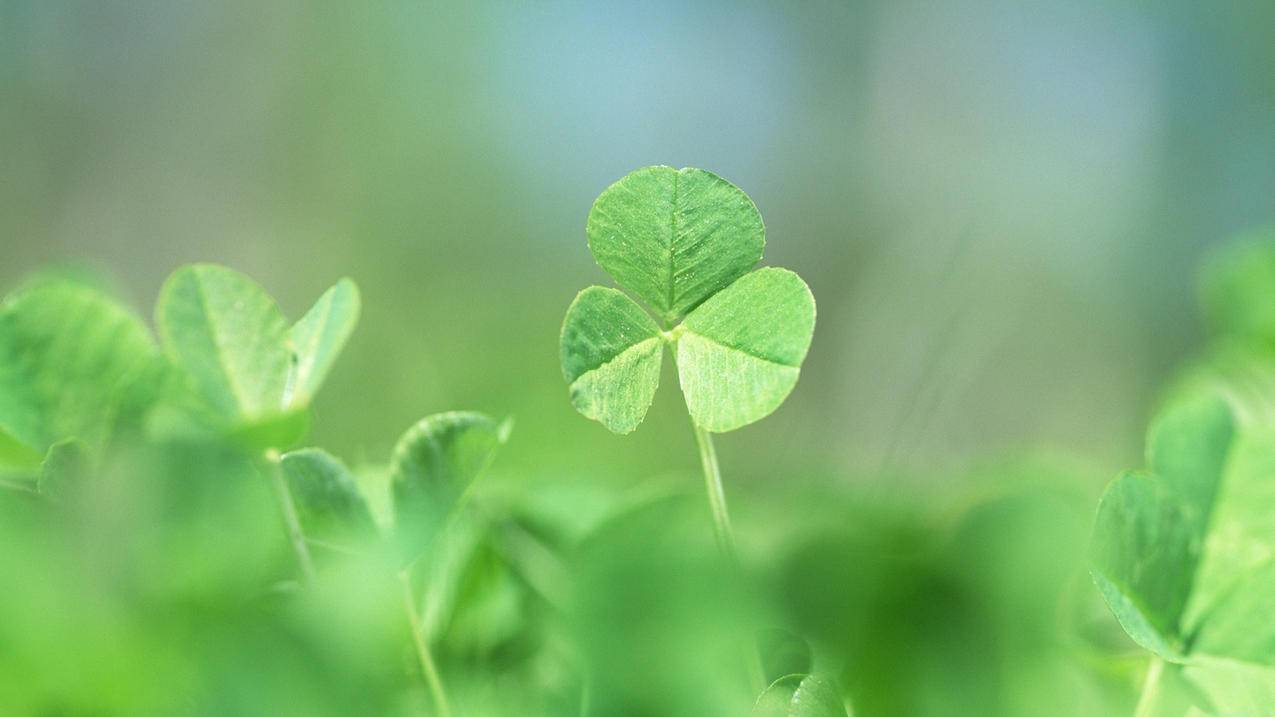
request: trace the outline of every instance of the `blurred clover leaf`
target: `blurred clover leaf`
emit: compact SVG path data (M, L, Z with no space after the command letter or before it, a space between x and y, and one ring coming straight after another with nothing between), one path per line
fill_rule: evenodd
M65 279L40 280L8 297L0 308L0 465L35 466L56 442L75 438L94 448L107 440L129 392L155 362L157 351L146 326L132 313L95 288Z
M1114 480L1102 497L1092 536L1090 570L1106 602L1128 635L1161 660L1182 666L1183 674L1214 702L1211 707L1223 714L1239 713L1227 708L1248 695L1275 694L1275 626L1266 618L1275 589L1275 469L1274 434L1268 430L1238 431L1229 406L1218 397L1205 395L1174 403L1154 422L1148 436L1146 473L1129 472ZM1275 702L1266 702L1262 710L1242 714L1275 716Z
M811 341L815 320L815 303L809 288L794 272L776 268L752 269L762 256L765 229L756 206L740 189L708 171L655 166L634 171L605 190L594 203L587 224L588 243L599 265L619 283L647 304L660 324L622 291L595 286L581 291L568 310L560 337L561 364L575 409L617 433L629 433L639 425L652 402L658 384L664 344L672 348L684 397L695 425L710 432L728 432L770 415L792 391Z
M173 364L181 370L200 405L243 443L254 448L276 448L297 442L307 429L309 404L353 330L359 315L359 294L353 282L345 278L326 292L297 324L290 327L272 298L251 279L231 269L207 263L178 268L164 284L156 309L156 321L163 345Z
M511 425L509 421L498 423L486 415L474 412L447 412L426 417L406 432L395 447L390 466L390 476L397 542L403 564L408 565L429 548L449 517L493 458L497 447L506 442Z
M759 697L751 713L752 717L846 717L847 712L839 692L830 680L815 674L795 674L778 679Z

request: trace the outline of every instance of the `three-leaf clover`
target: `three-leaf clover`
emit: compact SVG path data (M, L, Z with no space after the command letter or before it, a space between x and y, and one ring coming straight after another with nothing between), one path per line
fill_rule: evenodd
M732 431L772 413L794 388L813 333L816 306L808 286L793 272L777 268L752 269L761 257L766 238L760 212L743 191L716 175L700 169L653 166L634 171L605 190L592 206L587 225L588 244L600 266L648 306L655 318L622 291L596 286L581 291L567 311L559 343L562 367L575 409L617 433L629 433L641 423L658 387L664 345L672 349L682 390L694 424L710 432Z
M1212 395L1196 396L1175 404L1152 425L1147 442L1147 472L1128 472L1111 483L1101 500L1093 534L1090 565L1093 578L1122 627L1139 644L1164 661L1181 665L1185 675L1208 696L1218 714L1275 715L1275 704L1260 697L1275 695L1275 628L1268 616L1275 584L1275 434L1270 429L1238 428L1228 404ZM1263 705L1254 712L1249 704Z

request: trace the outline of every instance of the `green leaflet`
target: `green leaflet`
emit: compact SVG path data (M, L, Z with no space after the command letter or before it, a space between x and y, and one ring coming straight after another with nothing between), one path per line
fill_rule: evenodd
M367 505L348 469L337 459L321 449L308 448L283 454L280 464L298 511L298 516L307 538L320 544L341 548L355 547L376 535L376 528Z
M449 412L426 417L406 432L395 447L390 465L396 536L402 562L408 565L429 548L448 516L492 459L496 448L507 439L508 423L498 424L486 415L470 412Z
M1275 468L1275 445L1268 431L1237 432L1228 406L1218 398L1196 398L1172 406L1154 425L1148 437L1149 475L1125 474L1111 484L1100 503L1091 549L1091 573L1118 620L1136 642L1166 659L1188 665L1188 674L1216 680L1218 663L1244 666L1240 673L1266 674L1275 664L1275 626L1264 617L1275 589Z
M833 684L821 675L791 675L775 681L758 699L751 713L752 717L846 717L846 710L839 693Z
M677 360L680 383L694 422L707 430L717 432L731 431L767 416L781 404L794 387L813 334L815 315L814 298L805 283L793 272L776 268L764 268L748 274L704 303L686 318L677 346Z
M356 326L360 311L360 297L356 284L345 277L324 293L311 309L290 329L289 338L295 354L295 363L287 384L283 403L287 406L306 405L316 393Z
M185 414L208 412L236 442L252 450L292 445L301 439L309 426L306 408L352 332L359 313L359 298L356 286L346 278L327 291L301 320L291 328L271 297L251 279L223 266L200 264L178 268L165 283L156 308L156 321L165 350L184 378L169 402Z
M745 193L719 176L700 169L654 166L636 170L609 187L596 200L590 212L586 230L594 259L621 285L628 288L649 304L665 322L673 321L751 269L761 258L765 242L765 231L759 211Z
M105 440L116 420L121 403L132 385L155 360L156 350L147 328L133 315L100 292L75 282L48 280L33 285L8 298L0 309L0 462L29 465L37 461L57 441L75 436L93 447Z
M163 344L174 362L185 369L198 393L220 415L236 419L245 419L274 413L282 408L282 396L291 361L288 345L288 326L276 303L259 285L240 273L224 267L202 264L180 268L169 277L162 290L157 304L156 321Z
M604 191L591 210L588 228L590 246L599 264L621 284L652 306L664 326L685 316L680 325L666 332L634 302L618 290L592 286L579 294L568 310L560 341L560 357L574 407L617 434L632 432L644 418L658 386L663 342L674 346L680 384L693 421L706 431L726 432L754 422L776 410L794 388L813 333L816 307L809 288L795 273L772 267L749 272L761 256L765 233L756 207L738 188L703 170L650 167L635 171Z
M639 425L651 404L658 385L663 348L659 327L638 305L618 290L600 287L590 287L579 294L568 310L561 333L560 352L564 376L569 384L572 403L583 415L601 422L615 433L629 433Z

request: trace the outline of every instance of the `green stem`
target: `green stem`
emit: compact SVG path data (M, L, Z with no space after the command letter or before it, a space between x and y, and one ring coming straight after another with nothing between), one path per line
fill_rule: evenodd
M1145 678L1140 698L1134 713L1134 717L1153 717L1158 700L1160 689L1160 681L1164 667L1164 660L1158 657L1153 657Z
M731 526L720 469L711 434L694 422L692 417L692 423L699 452L717 541L720 549L735 571L742 573L742 569L735 543L734 533ZM746 655L749 677L755 694L760 694L766 689L764 670L760 651L754 639L747 640Z
M451 717L452 712L437 667L425 638L423 627L419 617L408 571L402 569L398 574L402 589L404 606L421 668L430 691L438 717Z
M313 584L316 576L312 560L300 522L295 503L284 476L278 451L270 450L266 456L267 469L279 504L289 539L296 554L305 584Z

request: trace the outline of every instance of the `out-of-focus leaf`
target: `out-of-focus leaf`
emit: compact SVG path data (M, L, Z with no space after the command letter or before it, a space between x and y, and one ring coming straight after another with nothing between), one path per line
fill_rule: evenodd
M348 469L338 460L321 449L308 448L284 454L281 459L281 466L297 507L299 518L307 539L343 548L356 547L376 534L376 528L366 503Z
M1209 703L1211 713L1220 717L1240 716L1245 717L1275 717L1275 668L1248 663L1206 658L1200 658L1184 668L1185 677L1197 686Z
M310 423L310 412L305 407L301 407L260 415L231 425L226 435L231 442L249 451L256 452L273 448L278 449L294 446L304 438L308 431Z
M318 390L356 326L360 310L360 297L357 287L351 279L343 278L321 296L315 304L289 331L289 338L295 354L295 359L285 392L284 404L288 406L307 405Z
M786 630L774 628L762 632L758 638L758 647L762 661L763 673L766 681L771 683L785 676L809 673L813 666L813 656L809 645L802 637Z
M488 416L472 412L449 412L426 417L406 432L395 447L391 461L391 488L393 497L396 535L402 561L408 564L427 549L460 499L490 462L496 449L506 439L506 430Z
M713 173L698 169L655 166L635 170L612 185L597 198L588 217L587 230L590 248L599 265L621 285L642 298L666 322L675 320L750 270L761 258L766 238L761 215L745 192Z
M647 313L619 290L591 286L579 294L568 310L561 333L560 354L563 372L569 386L572 403L580 413L603 424L614 433L629 433L640 424L651 404L658 385L663 353L663 343L659 328Z
M808 286L793 272L777 268L763 268L744 276L703 303L685 319L676 349L679 378L692 417L699 426L716 433L734 430L771 414L793 390L812 337L815 319L815 303Z
M164 347L176 364L185 370L199 394L221 415L231 419L244 421L281 411L283 391L291 361L287 344L288 326L273 299L256 283L240 273L221 266L198 264L180 268L169 277L162 290L156 308L156 321Z
M76 437L93 447L105 440L117 418L119 406L129 387L155 359L156 351L148 330L134 315L93 289L67 281L45 281L33 285L8 298L0 309L0 460L10 464L29 465L59 440Z
M1275 624L1264 617L1275 589L1275 448L1270 432L1253 429L1237 435L1228 405L1215 398L1194 398L1172 407L1154 424L1148 439L1149 475L1126 474L1111 484L1100 505L1092 543L1091 571L1107 602L1126 631L1142 646L1171 661L1193 666L1221 661L1238 667L1224 678L1244 681L1247 675L1262 675L1275 666ZM1213 680L1212 672L1187 671Z
M76 494L87 477L90 469L90 457L84 444L76 439L68 439L52 445L42 464L38 481L38 489L41 494L56 502L61 502Z
M818 675L788 675L774 682L758 699L752 712L752 717L846 717L847 713L839 692L828 678Z

